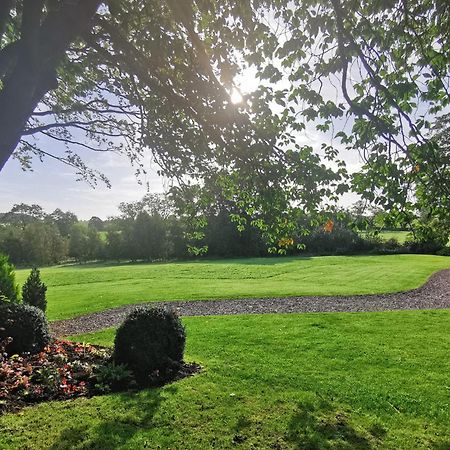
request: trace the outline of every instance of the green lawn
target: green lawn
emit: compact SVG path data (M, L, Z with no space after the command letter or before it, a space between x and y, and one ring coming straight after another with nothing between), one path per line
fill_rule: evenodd
M384 256L360 256L269 258L151 264L101 265L80 265L45 268L41 271L43 279L48 286L48 315L50 320L66 318L125 304L162 300L192 300L203 299L311 295L333 295L381 293L412 289L424 283L433 272L450 266L450 258L427 255L388 255ZM18 270L18 282L24 282L29 270Z
M403 243L409 238L411 238L411 233L407 231L384 231L379 234L379 235L383 240L396 239L399 243Z
M396 239L400 244L404 243L407 239L411 238L411 233L408 231L382 231L380 232L379 232L378 236L381 240L386 241L390 239ZM366 234L366 232L360 232L361 236L364 237Z
M245 316L197 318L185 318L188 334L187 358L204 364L203 373L160 389L146 390L136 394L121 394L40 405L0 417L0 448L5 449L168 449L240 448L251 449L450 449L450 332L450 310L437 311ZM112 342L114 330L107 330L81 339L108 345Z
M411 232L407 231L381 231L378 235L381 239L382 241L386 241L390 239L395 239L401 244L405 243L406 240L413 240L413 236ZM363 237L367 234L364 232L360 232L361 236ZM448 246L450 246L450 235L449 237L447 245Z

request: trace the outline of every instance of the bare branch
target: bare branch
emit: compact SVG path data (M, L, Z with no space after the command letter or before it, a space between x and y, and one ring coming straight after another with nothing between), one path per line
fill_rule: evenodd
M79 127L85 125L85 126L101 124L106 124L110 123L110 120L103 120L97 119L99 120L85 121L87 122L79 121L73 121L56 123L52 123L24 130L23 135L29 135L56 128L62 128Z
M101 149L97 147L93 147L81 142L72 140L70 139L59 137L45 131L41 131L40 133L41 133L48 137L58 141L61 142L65 143L69 145L75 145L97 152L107 152L114 151L114 149Z

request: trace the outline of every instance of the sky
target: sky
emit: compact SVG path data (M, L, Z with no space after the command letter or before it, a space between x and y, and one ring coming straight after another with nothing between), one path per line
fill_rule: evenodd
M74 170L48 157L42 163L37 159L33 160L32 171L23 171L18 161L10 159L0 174L0 212L8 211L16 203L40 204L48 214L57 208L73 212L81 219L88 219L94 215L103 219L118 214L118 203L140 200L146 192L159 193L164 192L170 186L170 181L157 176L157 166L149 162L145 164L147 174L137 178L134 170L127 158L113 153L101 153L85 150L77 152L88 166L105 174L111 183L111 189L101 182L94 188L83 181L78 181ZM297 135L298 143L311 146L319 153L322 142L331 143L339 148L337 143L331 141L331 134L327 135L318 132L313 124L307 124L307 129ZM260 82L255 76L255 71L247 69L236 80L241 93L247 93L256 88ZM358 155L341 149L341 158L346 161L348 170L352 172L360 168L361 162ZM65 148L55 141L48 140L40 147L50 153L62 155ZM359 199L355 194L346 194L339 204L347 207ZM331 98L338 95L335 88L331 84L325 88ZM232 93L231 100L238 101L240 96Z
M126 157L109 152L98 153L86 150L77 152L88 166L105 174L111 183L111 189L101 182L94 188L84 181L77 181L77 176L74 169L48 157L42 163L37 158L33 161L32 170L23 171L19 162L11 158L0 173L0 212L6 212L16 203L36 204L41 205L48 214L57 208L74 212L81 220L86 220L95 215L103 219L118 214L118 203L140 200L146 192L159 193L164 192L170 185L170 180L158 176L156 163L145 162L146 175L136 176L134 168ZM331 142L331 137L318 132L312 124L307 124L307 128L296 136L299 144L310 145L319 153L321 144L325 141L339 147L336 142ZM352 172L360 168L361 162L358 155L341 149L341 157L346 161L348 170ZM58 142L47 140L42 148L50 153L62 155L65 149ZM346 194L339 203L347 207L359 199L355 194ZM245 86L254 86L259 82L248 73L242 84L242 91L246 91Z
M112 187L110 189L104 184L100 182L97 187L93 188L84 181L76 181L77 177L73 169L59 162L46 158L43 163L36 159L32 166L32 171L23 171L19 163L13 159L9 160L0 174L0 212L8 211L15 203L40 204L46 212L51 212L57 208L74 212L81 219L88 219L93 216L97 216L103 219L118 213L117 206L120 202L126 202L140 200L147 191L147 184L150 192L163 192L168 185L168 180L163 179L157 175L156 168L147 164L147 175L137 178L134 170L127 158L111 153L98 154L93 152L86 152L83 156L84 161L91 167L100 170L110 179ZM62 151L57 146L46 150L58 154Z
M91 151L79 152L87 165L103 172L109 179L111 183L111 189L101 182L94 188L83 181L77 181L75 170L57 161L47 158L41 163L38 159L34 160L31 171L23 171L18 161L11 158L0 173L0 212L7 212L15 203L39 204L49 213L58 208L67 211L72 211L81 219L88 219L93 216L105 219L110 216L119 214L117 207L120 202L128 202L140 200L147 191L158 193L164 192L170 186L170 180L158 176L156 164L146 163L147 174L137 178L134 170L127 158L113 153L96 153ZM321 135L310 127L298 136L299 143L311 145L318 150L323 139ZM359 156L343 151L342 155L351 171L356 170L360 165ZM342 206L348 206L357 200L356 195L345 195L341 202ZM65 150L49 143L46 149L51 153L60 154Z

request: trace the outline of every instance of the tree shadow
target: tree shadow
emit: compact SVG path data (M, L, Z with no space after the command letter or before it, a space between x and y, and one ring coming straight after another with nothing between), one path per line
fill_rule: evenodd
M299 404L295 413L292 417L289 426L287 436L287 440L295 445L295 448L305 450L322 449L320 450L330 449L351 450L349 449L364 450L368 450L378 446L380 442L386 435L384 428L377 424L373 425L369 430L358 430L352 425L344 412L338 410L329 402L322 400L317 404L307 402Z
M428 448L432 449L433 450L449 450L450 448L450 439L448 438L444 438L444 440L440 440L439 442L432 442L428 444Z
M289 263L300 260L304 261L313 259L311 256L300 256L296 255L292 256L283 256L275 255L273 256L254 257L230 258L210 259L198 260L198 263L209 263L219 265L233 264L242 265L247 265L270 266Z
M147 261L104 261L80 263L72 263L62 264L56 267L64 268L68 268L80 270L85 270L99 268L105 268L119 266L130 267L128 266L150 265L154 266L169 265L204 264L225 265L229 264L246 265L253 265L270 266L289 263L298 260L311 260L313 255L296 255L282 256L276 255L270 256L255 257L205 258L200 258L180 260L156 261L151 262Z
M81 416L80 423L72 424L63 430L50 449L55 450L63 450L76 449L80 450L95 449L116 449L125 445L140 431L154 427L154 418L163 400L161 396L162 389L149 389L135 393L125 393L115 394L107 400L111 402L110 412L104 414L105 406L97 406L98 416L91 421ZM167 386L164 390L165 394L175 394L178 389L174 386Z

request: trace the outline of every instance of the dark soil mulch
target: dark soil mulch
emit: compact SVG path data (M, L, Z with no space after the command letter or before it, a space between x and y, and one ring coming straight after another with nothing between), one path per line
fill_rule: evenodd
M125 366L114 366L111 359L111 349L95 345L77 343L61 340L54 340L40 353L33 355L28 354L8 356L0 351L0 414L18 410L27 405L53 400L65 400L80 397L88 397L121 391L135 391L144 387L157 387L195 374L202 368L196 363L178 363L164 373L156 372L149 375L148 383L144 386L138 386L131 372L127 370Z
M155 302L148 303L152 306L166 306L174 309L182 316L196 316L250 314L326 312L361 312L395 310L437 309L450 308L450 268L436 273L420 288L405 292L385 294L343 296L315 296L241 299ZM65 320L56 321L51 323L52 332L58 336L65 336L97 331L121 323L130 311L134 309L137 305L124 306Z

